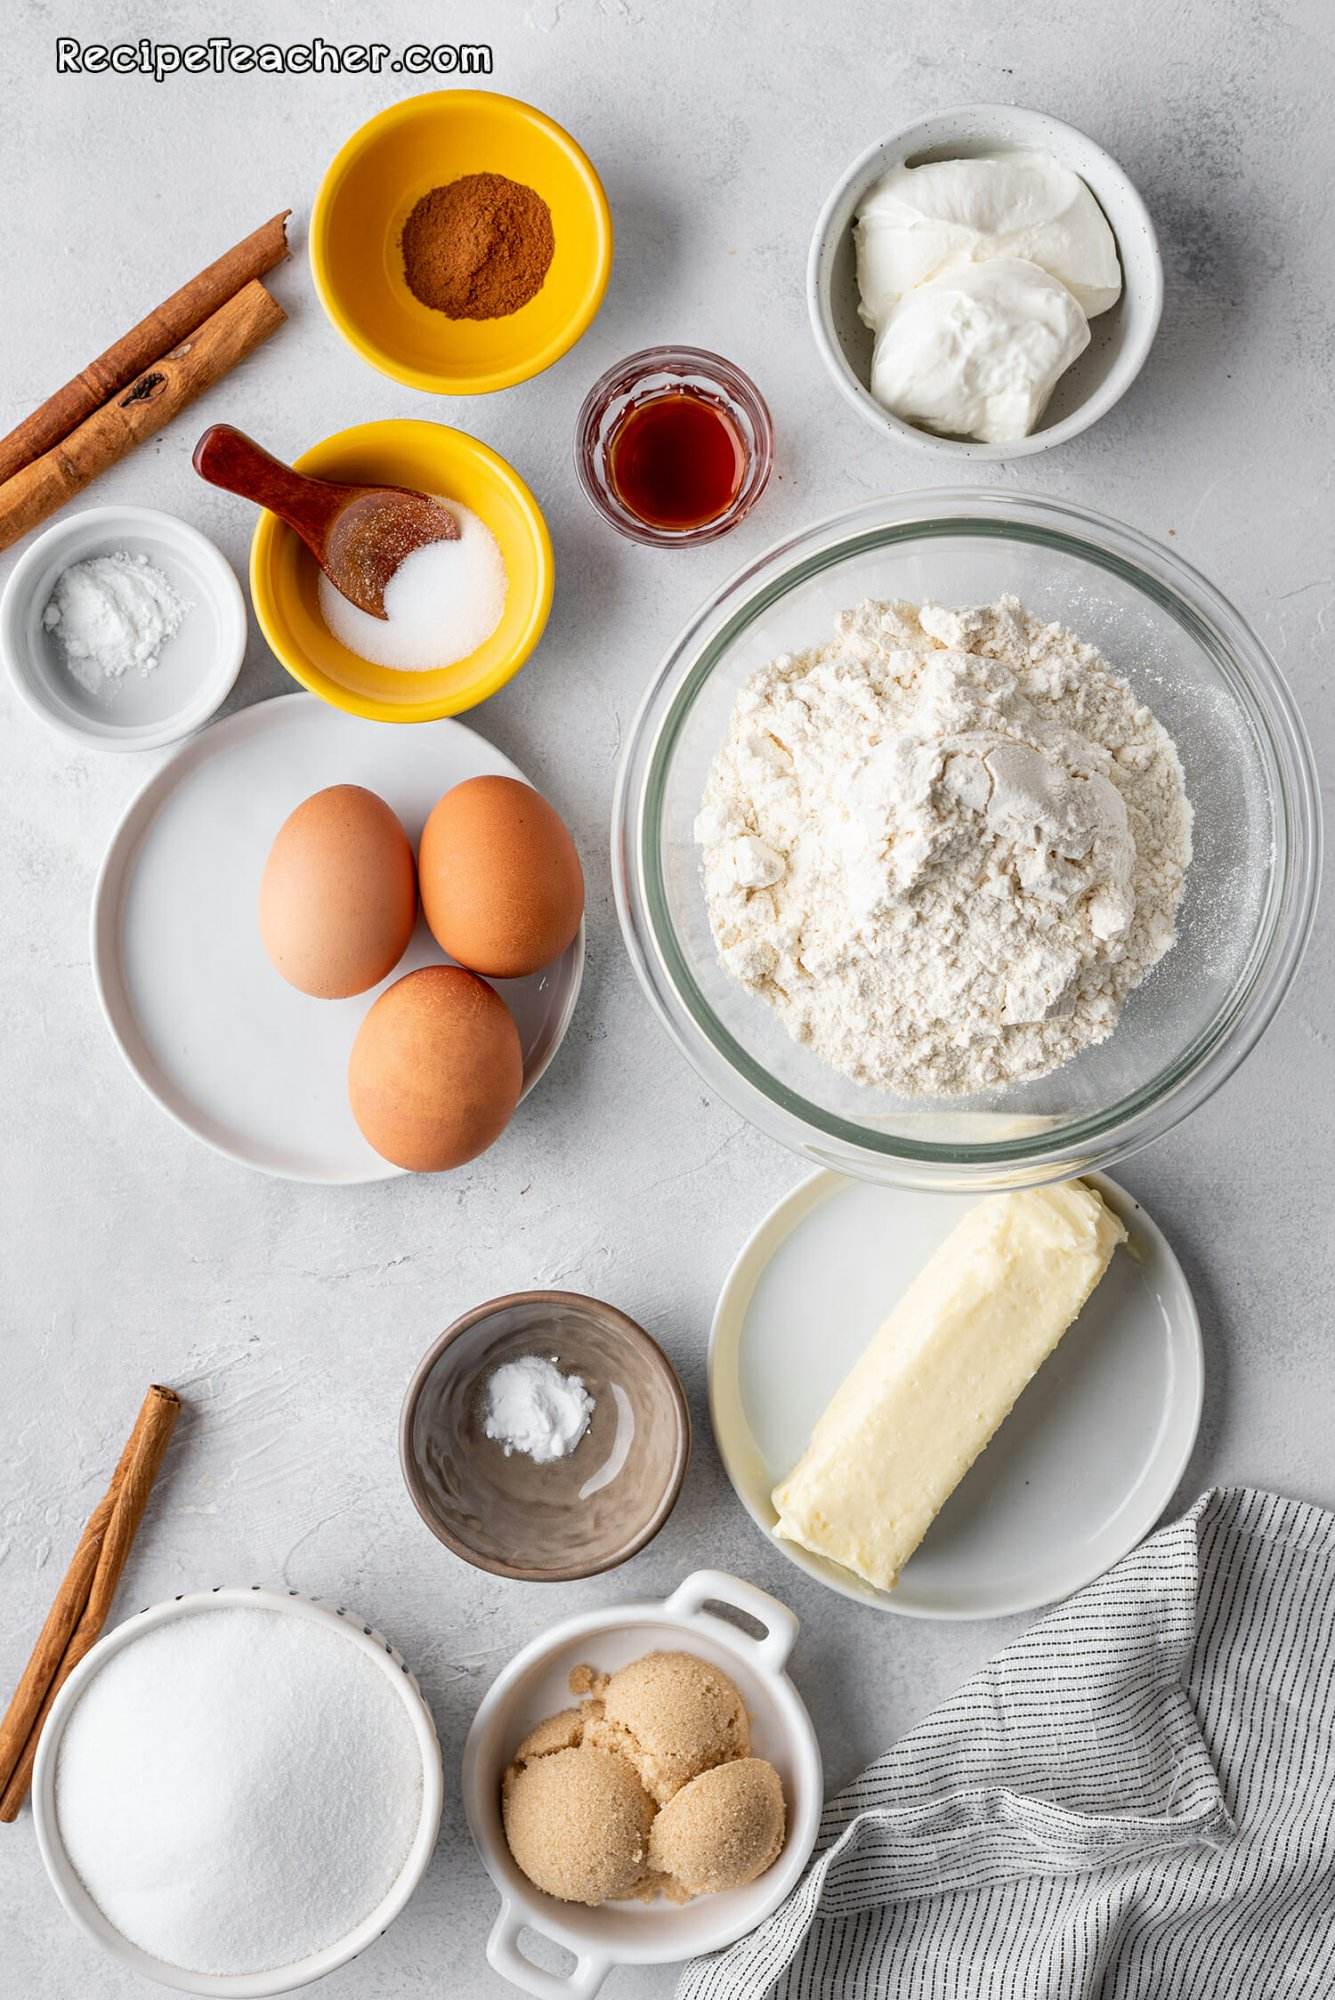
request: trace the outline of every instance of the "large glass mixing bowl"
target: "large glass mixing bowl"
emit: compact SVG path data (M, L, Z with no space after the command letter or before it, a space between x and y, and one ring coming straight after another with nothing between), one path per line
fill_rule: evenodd
M1320 873L1320 811L1310 748L1289 691L1263 646L1228 600L1172 552L1123 525L1073 506L980 489L903 495L851 511L782 543L734 577L688 625L644 700L622 762L613 822L613 866L621 923L634 964L660 1017L705 1081L752 1122L815 1162L875 1180L953 1190L1038 1183L1103 1166L1164 1134L1223 1082L1262 1035L1293 978L1311 927ZM856 1085L794 1041L769 1005L735 981L717 960L692 827L740 685L776 653L807 649L831 636L835 614L867 597L967 606L1009 594L1097 646L1176 739L1195 816L1194 855L1179 916L1179 941L1130 998L1113 1036L1047 1077L972 1098L906 1098Z

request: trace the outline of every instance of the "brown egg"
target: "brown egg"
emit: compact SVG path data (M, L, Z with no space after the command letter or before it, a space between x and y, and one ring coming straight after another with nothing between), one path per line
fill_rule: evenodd
M403 955L415 926L417 909L416 873L411 846L399 820L381 797L357 785L338 785L316 793L299 805L280 828L267 859L260 888L259 923L264 946L277 971L300 991L319 998L340 998L364 992L384 979Z
M534 973L559 956L576 937L583 913L584 887L579 857L568 830L553 808L529 785L503 776L484 776L459 783L439 800L425 824L419 851L419 872L424 915L439 945L462 964L491 977L516 977Z
M523 1061L519 1034L504 1002L483 980L458 967L429 966L403 976L373 1003L355 1039L349 1060L348 1083L351 1108L364 1137L385 1158L412 1171L433 1172L460 1166L483 1151L500 1136L518 1103L523 1081Z

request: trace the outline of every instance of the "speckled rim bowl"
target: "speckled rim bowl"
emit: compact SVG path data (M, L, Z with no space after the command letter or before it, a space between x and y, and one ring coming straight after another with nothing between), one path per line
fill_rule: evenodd
M507 573L507 595L500 623L490 637L469 656L441 669L403 672L365 661L334 637L319 611L319 567L294 532L269 511L261 509L251 544L250 583L256 616L270 648L295 680L335 707L377 722L414 723L454 716L488 699L517 674L539 643L549 615L554 589L554 556L545 520L530 489L505 459L468 433L424 420L392 419L362 424L324 438L295 459L295 470L318 477L399 485L456 500L479 517L498 541Z
M244 656L247 636L246 604L237 578L220 550L192 525L159 510L115 503L63 515L24 550L8 579L0 603L0 651L19 696L43 722L68 739L102 751L127 752L157 749L190 735L212 717L231 693ZM42 617L60 574L74 563L120 551L145 557L165 575L186 609L182 626L162 650L159 664L150 674L127 673L105 697L83 691L64 666L59 636L45 631Z
M601 182L589 159L568 132L530 103L483 89L411 94L380 112L351 135L329 166L315 199L309 233L310 260L317 294L332 324L363 360L403 384L434 395L466 395L497 391L532 378L563 356L586 331L602 303L613 259L613 223ZM498 172L536 189L551 211L555 248L544 283L530 302L511 314L487 320L453 319L419 302L405 281L400 243L404 224L417 202L433 188L478 172Z
M400 1461L408 1491L423 1521L447 1549L480 1570L516 1580L561 1583L599 1574L628 1561L657 1535L679 1498L689 1458L691 1430L688 1405L678 1376L657 1342L627 1315L595 1297L537 1288L492 1299L465 1313L437 1338L412 1375L400 1420ZM484 1379L499 1363L536 1352L583 1379L596 1407L580 1447L566 1459L541 1466L482 1435L478 1405Z
M807 270L808 307L817 349L840 392L881 435L955 461L995 462L1043 452L1080 434L1105 415L1126 392L1142 368L1157 333L1163 305L1163 271L1153 223L1137 189L1120 165L1097 143L1062 120L1025 108L983 104L947 109L905 127L867 149L851 165L824 204L813 235ZM1045 151L1083 178L1112 226L1123 271L1123 295L1114 307L1090 321L1090 345L1058 382L1037 430L1025 438L998 444L944 437L912 425L882 408L868 387L874 336L859 317L852 229L858 208L869 189L891 166L1017 150Z
M41 1735L34 1770L32 1797L36 1836L44 1866L60 1901L72 1919L112 1957L139 1976L185 1993L236 2000L263 2000L300 1989L355 1958L386 1931L403 1909L425 1873L435 1847L443 1803L442 1760L433 1718L414 1675L393 1645L355 1612L288 1593L253 1587L222 1587L186 1594L140 1611L103 1636L73 1671L56 1699ZM372 1660L401 1695L421 1751L423 1795L418 1829L398 1878L378 1907L344 1938L288 1966L251 1974L196 1974L157 1958L128 1941L100 1911L75 1873L61 1838L55 1794L58 1753L63 1731L84 1689L110 1658L155 1626L221 1609L258 1607L310 1622L330 1624Z
M1035 1184L1105 1167L1166 1133L1222 1085L1263 1034L1294 977L1311 929L1320 878L1320 809L1312 752L1289 690L1259 639L1228 600L1175 553L1118 522L1071 505L985 490L929 491L874 502L780 542L729 580L685 627L648 691L624 749L613 812L613 876L621 925L635 969L663 1023L705 1081L747 1118L815 1164L889 1183L957 1191ZM739 687L767 659L826 641L837 612L868 597L986 604L1010 589L1039 617L1065 624L1100 647L1177 740L1195 816L1194 849L1174 947L1131 996L1113 1035L1048 1076L979 1098L895 1098L847 1080L792 1039L770 1007L721 968L710 930L692 826Z
M785 1604L740 1578L705 1569L688 1576L665 1601L614 1606L569 1618L535 1639L502 1670L483 1698L466 1740L460 1788L470 1831L502 1903L486 1946L493 1970L538 2000L590 2000L617 1965L665 1964L722 1949L762 1924L795 1888L813 1852L823 1806L823 1776L819 1745L806 1707L786 1671L799 1623ZM783 1783L787 1812L786 1842L772 1867L747 1886L673 1906L662 1901L605 1904L595 1909L558 1901L542 1893L522 1874L509 1852L500 1816L502 1770L524 1736L542 1718L570 1705L569 1670L583 1663L611 1671L651 1651L680 1649L704 1658L734 1679L751 1718L754 1750L775 1764ZM541 1970L522 1949L526 1931L556 1942L575 1959L565 1974ZM744 1629L720 1610L750 1622Z

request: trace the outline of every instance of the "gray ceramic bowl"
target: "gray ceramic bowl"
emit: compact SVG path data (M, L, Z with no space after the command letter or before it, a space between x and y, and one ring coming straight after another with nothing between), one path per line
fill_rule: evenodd
M690 1425L685 1395L675 1372L655 1341L627 1316L601 1301L575 1293L533 1290L491 1300L462 1316L437 1339L412 1376L401 1416L400 1454L405 1480L419 1514L444 1546L479 1569L522 1581L569 1581L613 1569L643 1548L666 1522L680 1492L689 1455ZM596 1405L587 1431L570 1457L541 1465L485 1436L481 1403L487 1378L499 1364L534 1353L554 1359L563 1372L580 1376Z

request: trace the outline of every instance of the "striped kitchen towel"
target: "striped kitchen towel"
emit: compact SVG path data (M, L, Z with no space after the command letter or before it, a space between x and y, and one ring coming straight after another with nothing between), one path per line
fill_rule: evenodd
M678 1994L685 2000L1223 2000L1328 2000L1335 1992L1335 1514L1252 1489L1217 1489L1015 1642L827 1805L813 1867L774 1917L730 1950L687 1967Z

